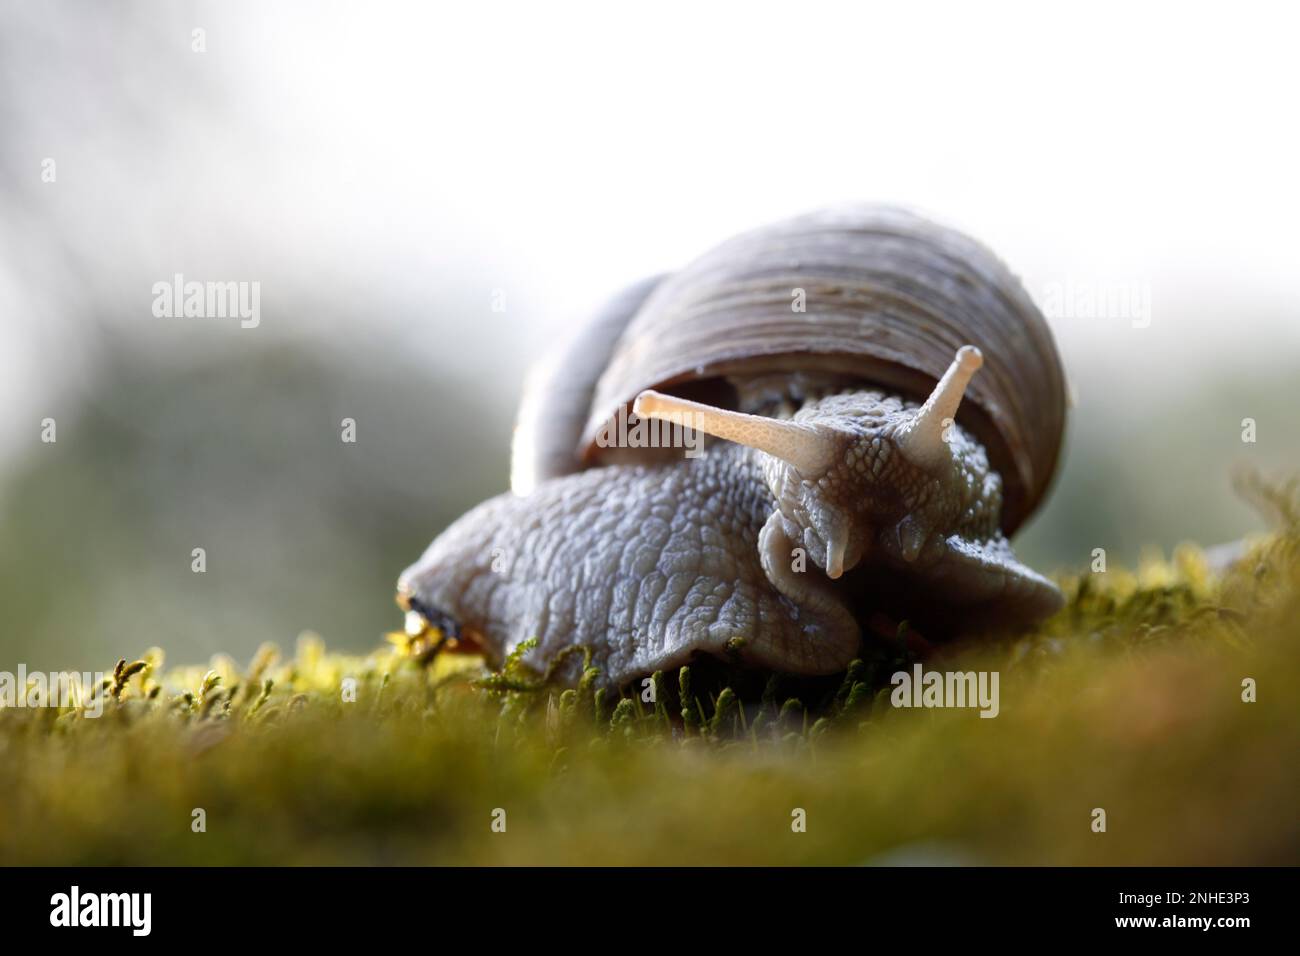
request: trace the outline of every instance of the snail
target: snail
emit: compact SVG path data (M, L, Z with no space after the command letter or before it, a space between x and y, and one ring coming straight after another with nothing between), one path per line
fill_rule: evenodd
M1043 500L1056 467L1066 419L1064 375L1050 329L1018 281L984 245L906 210L856 204L809 214L736 236L673 274L644 281L614 298L563 347L534 367L525 385L512 450L512 491L479 505L451 525L398 580L398 602L418 621L457 635L496 664L531 638L523 663L543 671L566 646L588 647L603 684L616 687L707 655L744 667L813 677L843 671L859 653L873 615L924 623L939 634L1028 625L1059 610L1064 598L1053 582L1018 561L1007 539ZM565 661L553 677L572 683L579 670Z

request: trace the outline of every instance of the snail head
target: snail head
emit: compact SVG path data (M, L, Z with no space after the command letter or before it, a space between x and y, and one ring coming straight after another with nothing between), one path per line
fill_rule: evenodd
M680 421L685 414L702 432L758 450L765 479L776 501L789 540L806 547L810 558L834 580L869 556L903 567L923 562L930 547L955 532L976 536L995 533L1001 505L1000 477L989 469L983 448L955 425L954 419L968 383L983 363L979 349L963 345L927 400L919 406L873 391L844 392L806 402L791 419L778 419L715 408L652 391L641 392L633 408L638 416Z

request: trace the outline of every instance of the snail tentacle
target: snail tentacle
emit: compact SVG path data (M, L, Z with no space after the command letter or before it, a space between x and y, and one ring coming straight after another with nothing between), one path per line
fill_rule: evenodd
M836 445L813 426L718 408L671 396L652 390L645 390L636 397L633 410L638 416L686 424L708 434L759 450L788 463L805 476L815 476L826 469L834 459Z
M983 364L983 356L979 349L966 344L958 350L952 363L909 425L899 433L898 444L911 460L924 467L938 467L951 457L944 432L951 427L970 380Z

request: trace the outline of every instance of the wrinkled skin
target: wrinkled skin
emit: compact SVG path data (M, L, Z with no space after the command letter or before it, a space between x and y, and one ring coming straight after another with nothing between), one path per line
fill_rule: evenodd
M412 606L446 612L497 662L521 641L536 636L540 645L524 659L540 669L563 647L577 642L593 648L593 662L614 684L686 662L696 650L725 657L728 642L741 638L740 659L749 664L806 673L828 673L846 665L858 648L858 629L848 614L820 615L803 611L772 588L759 563L758 536L774 506L749 451L728 444L697 460L664 467L610 466L545 483L526 499L504 494L485 503L454 523L402 577L398 589L412 598Z
M820 475L802 475L785 462L731 443L716 443L703 458L653 466L613 465L543 482L529 497L502 495L475 508L452 525L399 580L399 603L440 624L449 619L496 664L528 637L540 642L524 659L539 670L570 644L588 645L604 682L614 686L686 663L696 654L709 654L744 665L803 675L842 671L860 651L860 628L844 580L833 581L826 575L828 540L844 539L844 568L887 568L920 581L941 601L958 607L1006 606L1009 616L1028 621L1054 612L1063 602L1057 587L1017 561L999 529L1001 478L989 469L984 449L957 426L948 429L949 459L925 469L907 459L895 437L916 413L917 406L877 392L857 391L807 400L794 417L834 437L840 453ZM567 667L560 676L573 682L577 668Z

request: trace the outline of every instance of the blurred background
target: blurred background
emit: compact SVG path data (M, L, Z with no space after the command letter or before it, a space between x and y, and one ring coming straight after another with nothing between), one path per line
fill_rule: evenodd
M1051 318L1076 396L1063 466L1051 499L1017 543L1032 566L1084 567L1098 546L1117 562L1188 539L1215 545L1263 527L1229 482L1242 463L1279 475L1300 472L1300 204L1294 35L1259 9L1235 8L1231 21L1193 4L811 4L517 4L0 2L0 6L0 668L93 668L161 643L173 662L200 661L219 649L245 659L259 643L315 629L334 647L367 650L401 622L391 597L396 576L452 517L505 486L512 412L528 360L611 291L653 272L672 269L734 232L840 200L886 200L934 214L987 242L1010 264ZM190 280L260 282L262 321L155 317L152 285L180 273ZM356 443L341 442L341 419L356 419ZM207 551L206 573L190 570L196 547ZM1242 419L1256 420L1256 442L1242 442ZM42 442L42 420L55 419L57 441Z

